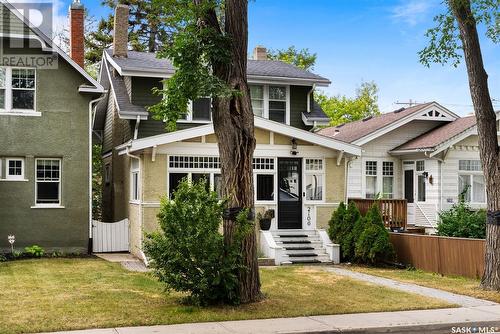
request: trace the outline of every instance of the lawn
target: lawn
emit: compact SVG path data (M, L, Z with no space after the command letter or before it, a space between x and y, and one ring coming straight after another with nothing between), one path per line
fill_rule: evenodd
M419 270L413 270L386 268L376 268L361 266L346 266L347 269L353 270L372 275L389 278L408 283L414 283L419 285L443 290L455 293L492 301L500 303L500 292L490 291L486 291L479 288L480 280L458 276L445 276L435 273L426 272Z
M16 333L124 326L129 326L262 318L400 310L439 308L453 306L441 301L369 284L334 275L313 267L285 267L261 269L262 287L267 298L258 303L236 307L225 306L202 308L181 304L182 295L177 293L167 294L163 292L163 286L148 274L127 272L119 265L92 258L88 259L42 259L0 263L0 333Z

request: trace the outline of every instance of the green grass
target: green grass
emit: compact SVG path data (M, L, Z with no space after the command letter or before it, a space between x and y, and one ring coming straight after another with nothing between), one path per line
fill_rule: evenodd
M427 287L435 288L455 293L492 301L500 303L500 292L496 291L489 291L479 288L480 280L458 276L445 276L435 273L426 272L419 270L413 270L386 268L376 268L361 266L349 266L346 268L353 270L377 276L389 278L404 282L416 284Z
M280 317L383 311L438 308L454 306L440 301L364 283L325 272L319 268L303 267L285 267L261 269L262 288L267 298L260 302L239 307L222 306L203 308L181 304L182 294L177 293L167 294L163 292L163 286L148 274L127 272L119 265L92 258L88 259L51 259L29 260L0 263L0 333L13 333L146 325Z

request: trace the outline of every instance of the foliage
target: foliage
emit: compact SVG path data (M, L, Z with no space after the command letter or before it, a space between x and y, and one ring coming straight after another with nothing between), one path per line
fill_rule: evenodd
M295 46L292 45L287 49L268 50L268 59L273 60L279 60L284 62L290 64L294 65L305 70L313 70L317 57L317 53L310 53L308 48L297 50Z
M464 0L446 0L446 11L435 16L434 19L437 25L426 32L426 36L429 40L429 44L424 49L419 52L420 62L429 68L431 63L438 63L442 64L451 63L456 68L461 61L463 44L461 40L457 22L451 7L451 2ZM471 0L472 12L477 23L485 25L485 34L489 39L495 43L500 43L500 1L496 0Z
M378 88L375 82L362 82L356 90L356 96L353 98L339 95L335 96L331 96L319 91L315 93L315 100L330 118L332 126L343 124L349 122L360 120L370 116L375 116L381 114L377 103L378 99Z
M6 256L5 255L0 253L0 262L6 262L8 260Z
M392 260L394 257L394 249L389 239L389 234L384 225L380 210L377 204L374 204L369 210L365 216L365 224L364 229L356 241L355 248L355 257L360 261L365 263L374 264L381 263L386 260Z
M476 211L472 210L468 204L462 198L457 204L453 205L450 209L439 213L440 221L437 227L437 234L441 236L456 237L486 239L486 211L482 209Z
M161 230L146 235L145 244L145 252L152 261L152 267L159 280L165 284L168 290L187 292L195 303L203 304L226 303L235 304L239 303L238 278L238 271L242 270L240 246L242 238L253 228L253 223L246 220L248 212L241 212L237 219L237 227L232 245L225 245L223 235L218 231L221 225L224 203L219 200L217 194L206 190L205 180L190 185L185 179L173 194L173 200L168 200L165 196L161 201L161 208L158 217Z
M355 242L353 230L361 219L361 215L354 202L349 203L347 207L342 201L338 208L334 212L329 222L329 226L328 233L331 240L340 245L340 248L343 261L354 261L354 246Z
M92 150L92 218L95 220L101 220L102 216L102 193L103 179L102 172L103 167L102 156L102 145L93 145Z
M43 256L44 254L44 249L41 247L37 245L33 245L25 248L25 252L28 256L38 258Z

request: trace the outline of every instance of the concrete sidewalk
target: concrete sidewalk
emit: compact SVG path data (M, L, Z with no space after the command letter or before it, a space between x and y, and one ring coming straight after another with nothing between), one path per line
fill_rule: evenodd
M62 332L58 333L85 334L243 334L330 333L462 333L466 331L456 332L457 327L471 328L468 333L500 333L500 305L494 306L485 306L430 310L369 313L303 317L219 322L156 326L118 328Z

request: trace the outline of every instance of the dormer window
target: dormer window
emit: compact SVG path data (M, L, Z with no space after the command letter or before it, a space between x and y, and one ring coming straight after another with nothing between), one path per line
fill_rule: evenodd
M29 113L33 114L35 110L36 72L35 69L29 68L0 67L0 113L9 113L20 114Z
M290 114L290 99L289 86L273 85L251 85L249 86L253 111L254 115L272 120L280 123L289 124Z

